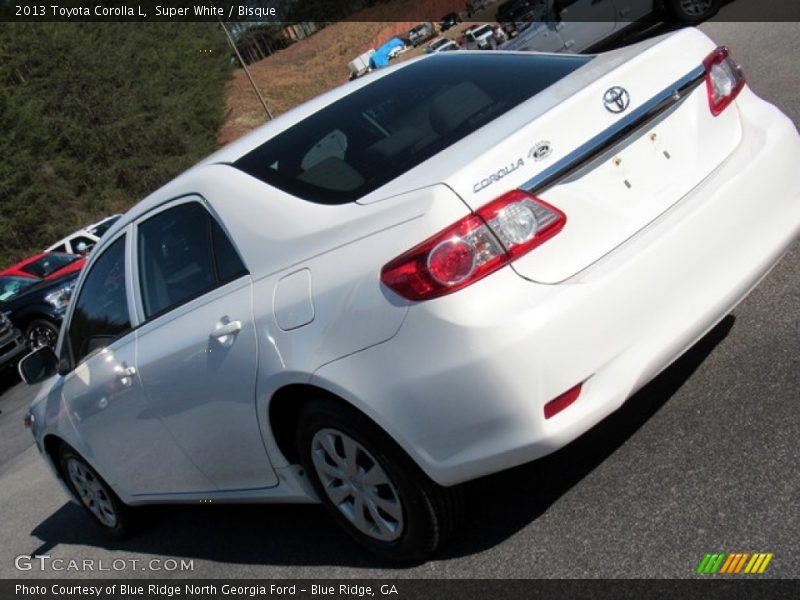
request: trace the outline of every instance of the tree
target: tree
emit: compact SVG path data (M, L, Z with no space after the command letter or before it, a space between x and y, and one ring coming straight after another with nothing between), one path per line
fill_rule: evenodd
M0 265L38 251L72 231L107 214L122 211L215 149L217 131L224 117L224 90L233 68L229 48L215 23L17 23L5 25L0 42L0 174Z

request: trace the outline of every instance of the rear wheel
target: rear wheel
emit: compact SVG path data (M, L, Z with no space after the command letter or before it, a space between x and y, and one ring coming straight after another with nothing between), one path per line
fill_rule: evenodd
M431 481L387 435L361 413L345 405L325 400L308 403L301 416L298 438L300 455L317 494L334 519L357 541L378 555L397 561L417 561L427 559L455 531L463 505L459 489L442 487Z
M714 15L717 9L717 0L668 0L668 5L670 12L677 20L688 23L698 23L707 19Z
M58 339L59 329L54 323L45 319L36 319L30 323L26 329L26 340L30 349L35 350L47 346L54 350Z
M63 446L59 454L59 465L63 479L95 523L110 535L116 538L125 537L132 529L131 511L118 497L92 467L81 457L67 446Z

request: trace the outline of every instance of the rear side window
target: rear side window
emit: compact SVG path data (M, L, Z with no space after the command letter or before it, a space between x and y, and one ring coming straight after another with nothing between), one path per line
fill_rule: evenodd
M233 246L231 242L218 223L212 218L210 218L212 240L217 278L220 284L232 280L247 273L247 271Z
M76 364L95 350L108 345L131 328L125 284L125 236L122 236L107 248L92 266L80 291L69 327L69 340L74 361Z
M484 54L449 53L422 60L383 77L322 109L272 138L234 163L235 167L283 191L313 202L336 204L354 201L412 168L487 124L591 60L590 56L518 54Z
M203 206L196 202L188 202L163 211L138 225L138 262L142 299L145 314L148 319L154 317L205 293L247 272L241 260L224 232Z

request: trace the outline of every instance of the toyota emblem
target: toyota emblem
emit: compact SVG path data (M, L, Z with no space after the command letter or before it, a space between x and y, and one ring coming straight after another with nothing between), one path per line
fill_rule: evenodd
M630 96L626 89L620 86L615 86L610 88L604 93L603 98L604 106L609 112L617 114L626 110L630 103Z

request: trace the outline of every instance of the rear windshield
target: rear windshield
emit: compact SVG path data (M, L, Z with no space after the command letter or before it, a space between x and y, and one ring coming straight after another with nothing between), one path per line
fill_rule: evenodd
M340 204L354 201L409 170L505 113L591 60L590 56L518 54L474 54L448 53L419 61L378 80L331 104L272 138L234 163L235 167L279 189L309 201L328 204Z

